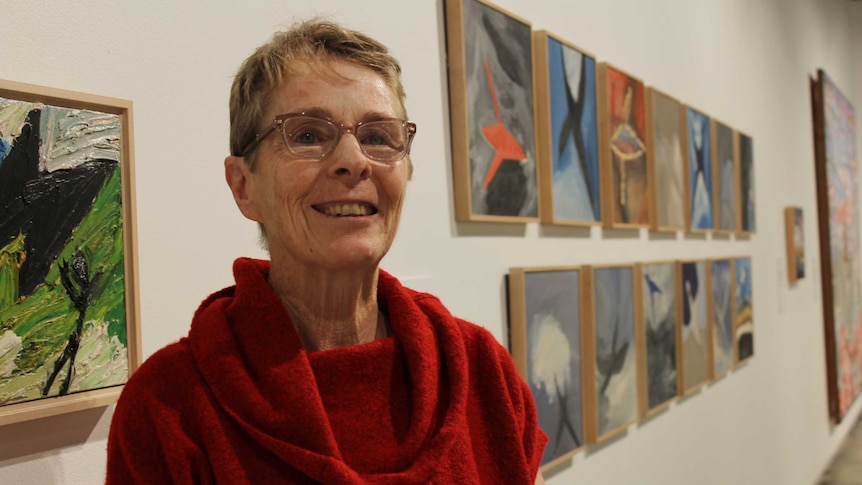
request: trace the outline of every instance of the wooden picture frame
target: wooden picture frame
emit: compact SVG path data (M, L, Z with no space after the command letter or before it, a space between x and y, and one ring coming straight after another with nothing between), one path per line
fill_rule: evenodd
M734 135L734 130L727 125L713 118L711 125L713 177L713 203L715 219L715 233L722 234L731 234L739 232L741 227L738 217L740 200L738 188L738 137Z
M629 265L582 266L585 278L582 290L587 292L587 306L588 316L584 319L583 346L585 438L587 443L599 443L617 436L638 420L637 347L635 340L635 308L634 267Z
M711 364L712 378L716 380L724 376L734 368L735 364L734 305L734 290L735 286L734 259L711 259L709 263L709 294L710 298L709 307L709 325L711 341Z
M787 275L789 283L794 283L805 276L804 223L803 216L803 211L801 207L785 207L784 212L787 270Z
M123 385L141 361L134 182L132 105L130 101L3 80L0 87L0 160L0 212L6 216L0 226L0 344L0 359L0 426L110 404L118 398Z
M599 155L602 172L604 200L603 215L604 225L612 228L633 229L650 227L649 176L647 157L649 140L647 136L645 89L643 81L607 63L599 63L597 71L599 142Z
M754 346L753 337L754 329L752 257L736 257L733 263L734 281L733 285L734 297L733 309L734 341L734 354L736 367L743 364L752 358L754 354Z
M682 103L677 99L655 88L647 87L646 101L648 150L647 155L648 178L650 187L650 212L651 230L671 232L684 231L689 220L688 187L686 179L684 151L685 112Z
M862 319L862 305L858 299L860 294L860 266L858 162L855 111L850 101L822 68L814 79L810 80L814 132L817 209L821 280L823 299L825 349L827 377L827 389L829 416L834 424L839 423L862 392L856 376L862 375L862 353L853 353L850 349L859 348Z
M713 200L712 150L711 130L710 117L704 113L690 106L686 106L686 127L684 133L686 180L688 188L688 210L687 231L694 233L703 233L712 232L715 227Z
M582 343L584 304L581 288L582 273L579 267L510 268L508 284L511 349L516 366L532 393L536 406L539 424L549 438L541 463L541 470L553 468L582 449L585 443L584 434Z
M596 97L596 61L593 55L546 31L533 32L536 89L537 157L540 168L540 219L543 224L582 226L600 225L602 220L600 170L598 150L598 129Z
M735 133L735 144L737 148L738 172L739 214L738 218L740 234L752 234L756 232L756 216L755 189L753 151L753 139L748 135L737 130Z
M709 299L709 267L706 260L680 260L678 274L681 296L682 314L679 339L681 356L679 365L681 395L688 396L698 392L712 380L711 361L711 343L708 329Z
M658 261L647 263L640 263L635 266L636 292L636 340L638 351L638 365L639 415L642 417L655 415L667 408L680 394L678 365L681 356L679 343L681 306L677 263L673 261Z
M539 220L538 178L536 158L535 93L533 80L532 33L529 22L483 0L445 0L452 147L455 218L459 221L476 221L525 223ZM504 104L500 100L502 94L508 102Z

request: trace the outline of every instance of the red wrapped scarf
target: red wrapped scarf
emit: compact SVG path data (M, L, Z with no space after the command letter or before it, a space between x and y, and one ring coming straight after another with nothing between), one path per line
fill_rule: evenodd
M311 353L304 351L285 310L267 283L268 262L241 258L234 265L236 285L209 296L197 311L188 337L157 352L131 377L116 407L108 442L108 483L322 483L333 484L482 483L533 484L547 439L538 426L531 393L518 375L509 355L485 329L453 317L435 297L404 288L396 279L381 270L378 285L378 302L389 317L394 336L362 345Z

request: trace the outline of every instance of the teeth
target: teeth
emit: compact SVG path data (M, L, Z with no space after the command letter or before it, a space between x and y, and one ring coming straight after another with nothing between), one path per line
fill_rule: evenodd
M324 208L323 212L328 215L333 216L363 216L372 214L373 211L371 207L363 204L336 204Z

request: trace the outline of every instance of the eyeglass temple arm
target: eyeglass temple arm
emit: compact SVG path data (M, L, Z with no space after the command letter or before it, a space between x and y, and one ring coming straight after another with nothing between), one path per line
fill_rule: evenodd
M256 134L255 140L250 143L243 151L239 156L243 157L247 156L257 145L277 128L280 124L277 120L271 127L262 133Z

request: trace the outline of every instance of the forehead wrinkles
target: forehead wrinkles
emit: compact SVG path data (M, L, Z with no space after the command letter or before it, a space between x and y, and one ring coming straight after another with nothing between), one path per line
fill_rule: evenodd
M292 87L294 92L284 92L292 82L301 77L314 74L320 77L326 83L330 84L336 88L355 90L353 83L360 83L365 86L373 86L367 91L374 94L374 102L378 104L368 109L369 113L385 113L391 108L395 112L386 116L392 116L406 118L406 110L395 86L384 77L372 69L360 64L336 58L317 60L299 60L291 62L285 69L285 75L281 83L270 95L267 103L269 107L268 111L274 110L281 112L268 113L270 118L283 113L283 107L273 106L279 103L279 96L284 96L283 100L303 102L301 98L320 94L314 93L315 87L311 84ZM300 104L290 103L295 107L312 109L319 106L304 106ZM383 91L375 89L379 86L383 86ZM300 111L303 109L294 109L289 111Z

